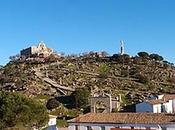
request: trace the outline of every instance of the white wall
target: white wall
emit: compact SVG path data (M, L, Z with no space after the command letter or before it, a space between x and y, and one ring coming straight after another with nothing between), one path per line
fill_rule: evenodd
M162 99L164 96L165 95L158 95L158 99Z
M153 105L153 113L161 113L161 104L155 104L157 105Z
M80 126L80 130L87 130L87 126Z
M173 100L169 100L169 102L163 104L165 108L165 112L169 113L173 113Z
M157 130L160 130L158 125L144 124L146 125L142 124L85 124L87 123L81 124L77 123L77 125L80 125L79 130L87 130L87 126L92 126L90 127L94 130L101 130L101 126L105 126L105 130L111 130L111 128L119 127L122 128L126 128L131 129L131 125L132 126L136 129L144 129L149 128ZM165 128L168 130L175 130L175 124L170 124L172 125L164 125L160 127ZM70 130L75 130L75 127L76 123L72 124L70 124L69 129Z
M175 111L175 98L173 101L173 106L172 107L174 113Z
M92 129L95 130L101 130L101 127L99 126L92 126Z
M142 103L136 104L136 112L153 112L153 106L151 104L144 102Z
M56 122L56 118L50 118L48 124L49 126L53 126L57 124Z
M36 46L32 46L31 49L31 53L33 54L38 53L38 50Z
M115 128L116 127L109 126L105 126L105 130L111 130L111 128Z
M110 126L106 125L103 126L105 126L105 130L111 130L111 128L117 128L115 127L120 126L121 129L122 128L131 129L131 126L134 126L135 129L143 129L150 128L156 130L160 130L158 126L158 125L153 126L151 125L144 125L146 126L143 125L137 126L137 124L125 124L121 125L121 127L118 123L118 125L112 124L114 125L108 125ZM92 124L94 125L87 124L90 126L91 126L92 130L101 130L101 124L96 125ZM169 126L164 126L162 127L167 129L165 130L175 130L175 127ZM80 125L79 130L87 130L87 125ZM69 128L67 129L72 130L76 130L75 127L76 126L69 126Z
M69 125L68 130L75 130L75 126L73 125Z

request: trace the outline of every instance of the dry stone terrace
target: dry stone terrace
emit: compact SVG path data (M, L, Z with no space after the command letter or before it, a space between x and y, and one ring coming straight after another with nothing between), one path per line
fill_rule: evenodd
M34 93L32 91L31 95L40 94L40 93L52 95L59 94L59 87L64 87L73 89L90 86L93 94L101 89L112 93L112 96L121 93L126 99L126 104L131 103L135 103L142 102L150 94L156 95L160 94L169 93L175 93L174 88L175 84L173 83L174 81L175 70L173 66L164 63L160 61L151 60L150 58L145 59L139 56L133 57L126 54L121 55L115 54L112 56L102 55L104 56L93 55L97 52L91 52L84 55L74 56L64 56L60 58L55 58L51 57L52 60L43 59L43 62L37 61L38 60L30 61L11 62L10 66L5 66L5 71L2 75L2 86L6 83L14 83L18 86L26 86L23 88L38 90L40 90ZM50 83L43 82L39 77L46 78L46 77L57 83L55 89ZM39 70L38 66L42 66L46 64L47 74L48 76L45 75L45 69ZM104 74L103 72L106 68L105 67L109 68ZM6 73L10 71L9 70L13 72L9 75ZM58 60L61 64L55 64ZM35 77L31 70L36 73ZM28 87L30 83L33 87ZM21 87L20 91L25 90ZM24 82L20 82L22 78ZM50 92L51 89L55 91ZM10 80L4 80L8 78ZM145 82L142 80L148 80ZM15 87L13 91L16 91ZM44 87L37 87L42 86Z

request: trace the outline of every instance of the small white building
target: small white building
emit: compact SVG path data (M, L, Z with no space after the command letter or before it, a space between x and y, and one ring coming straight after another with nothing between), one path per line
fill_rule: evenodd
M147 100L147 101L137 104L136 105L136 112L146 112L161 113L174 113L175 111L175 95L160 95L155 99Z
M57 116L51 115L49 115L48 129L46 130L58 130L57 125Z
M74 119L69 121L69 130L131 130L129 129L136 130L175 130L175 116L174 114L170 114L160 113L161 114L153 113L88 113L90 114L83 115L78 117Z

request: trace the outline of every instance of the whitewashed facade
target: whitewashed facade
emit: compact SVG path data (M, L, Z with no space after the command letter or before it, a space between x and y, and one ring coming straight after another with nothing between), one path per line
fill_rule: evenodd
M57 126L57 116L49 115L48 129L46 130L57 130L58 129Z
M164 125L154 124L156 125L148 124L109 124L101 123L97 124L91 123L70 123L69 126L69 128L67 129L72 130L111 130L113 128L120 128L121 130L124 129L132 129L132 130L137 129L146 130L146 129L150 130L148 129L153 130L175 130L175 124Z
M140 130L175 130L175 114L157 113L88 113L88 114L80 116L76 118L69 121L69 130L131 130L129 129L135 130L133 129Z
M146 112L161 113L175 113L175 99L170 99L166 100L162 98L164 97L160 96L159 97L158 99L149 100L138 104L136 104L136 112Z

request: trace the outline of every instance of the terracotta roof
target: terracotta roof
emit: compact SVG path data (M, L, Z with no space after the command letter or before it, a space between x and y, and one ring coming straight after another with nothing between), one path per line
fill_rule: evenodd
M161 114L153 113L88 113L90 114L83 115L78 117L74 119L69 121L69 123L97 123L114 124L112 123L121 124L131 124L129 123L136 124L168 124L175 123L175 114L167 114L163 113Z
M164 95L163 99L164 98L166 100L170 100L175 99L175 95Z
M164 103L168 101L164 101L161 99L152 99L154 100L149 100L145 102L152 104L153 105Z
M145 101L153 105L158 104L165 103L169 101L170 100L175 99L175 95L164 95L162 99L156 99Z

